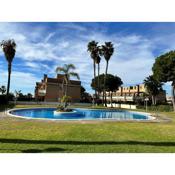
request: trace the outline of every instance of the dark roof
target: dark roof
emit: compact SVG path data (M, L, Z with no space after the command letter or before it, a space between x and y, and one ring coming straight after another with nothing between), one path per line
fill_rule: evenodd
M82 83L80 81L72 80L70 80L70 83L74 85L80 85Z
M55 78L47 78L47 82L58 83L58 80Z

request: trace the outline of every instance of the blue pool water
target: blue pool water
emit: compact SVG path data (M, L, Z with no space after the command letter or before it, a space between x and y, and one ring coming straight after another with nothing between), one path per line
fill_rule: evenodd
M73 113L55 114L54 115L55 108L37 108L33 109L19 109L10 111L10 114L17 116L19 116L29 118L36 118L49 119L53 119L66 120L64 119L71 120L88 120L103 119L107 119L126 120L147 120L151 118L146 114L122 110L99 110L74 108Z

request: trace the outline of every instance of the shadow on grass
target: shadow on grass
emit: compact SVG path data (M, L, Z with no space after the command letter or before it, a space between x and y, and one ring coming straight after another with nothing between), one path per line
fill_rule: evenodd
M29 149L23 150L20 152L25 153L43 153L41 152L48 153L46 152L51 153L62 152L66 151L66 149L60 148L49 148L45 149Z
M175 142L159 142L141 141L69 141L45 140L35 140L17 139L9 139L1 138L0 141L0 143L4 143L19 144L50 144L67 145L135 145L152 146L175 146ZM55 152L58 152L59 150L55 150ZM61 148L55 148L57 149L63 149ZM54 148L49 148L52 149ZM47 151L49 150L44 150ZM62 151L64 150L61 150Z
M17 149L0 149L0 153L2 151L10 152L8 151L12 152L16 152L20 151L22 153L43 153L41 152L46 153L55 153L68 151L68 150L61 148L49 147L51 148L41 149L27 149L23 150L19 149L21 150Z

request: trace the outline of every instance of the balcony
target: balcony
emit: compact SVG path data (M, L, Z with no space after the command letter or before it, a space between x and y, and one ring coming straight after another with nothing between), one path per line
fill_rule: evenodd
M45 96L46 92L46 90L44 89L42 90L38 90L38 96Z

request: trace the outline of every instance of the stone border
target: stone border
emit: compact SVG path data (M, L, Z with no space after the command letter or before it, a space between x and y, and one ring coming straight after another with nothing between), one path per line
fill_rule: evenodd
M72 121L76 121L91 122L106 121L104 122L108 121L125 122L158 122L157 118L156 116L149 113L142 112L136 111L134 111L126 110L133 113L138 113L147 115L149 119L145 120L146 119L132 119L128 120L116 119L106 119L102 118L98 119L56 119L40 118L33 118L22 116L15 115L10 113L12 111L20 110L31 109L37 109L44 108L42 109L52 108L50 107L36 107L34 108L17 108L11 109L7 111L7 116L19 118L30 120L37 120L35 119L39 120L54 121L60 121L64 122L65 121L67 122ZM100 109L87 109L89 110L102 110ZM87 108L76 108L79 109L85 109ZM116 110L115 108L114 110Z

